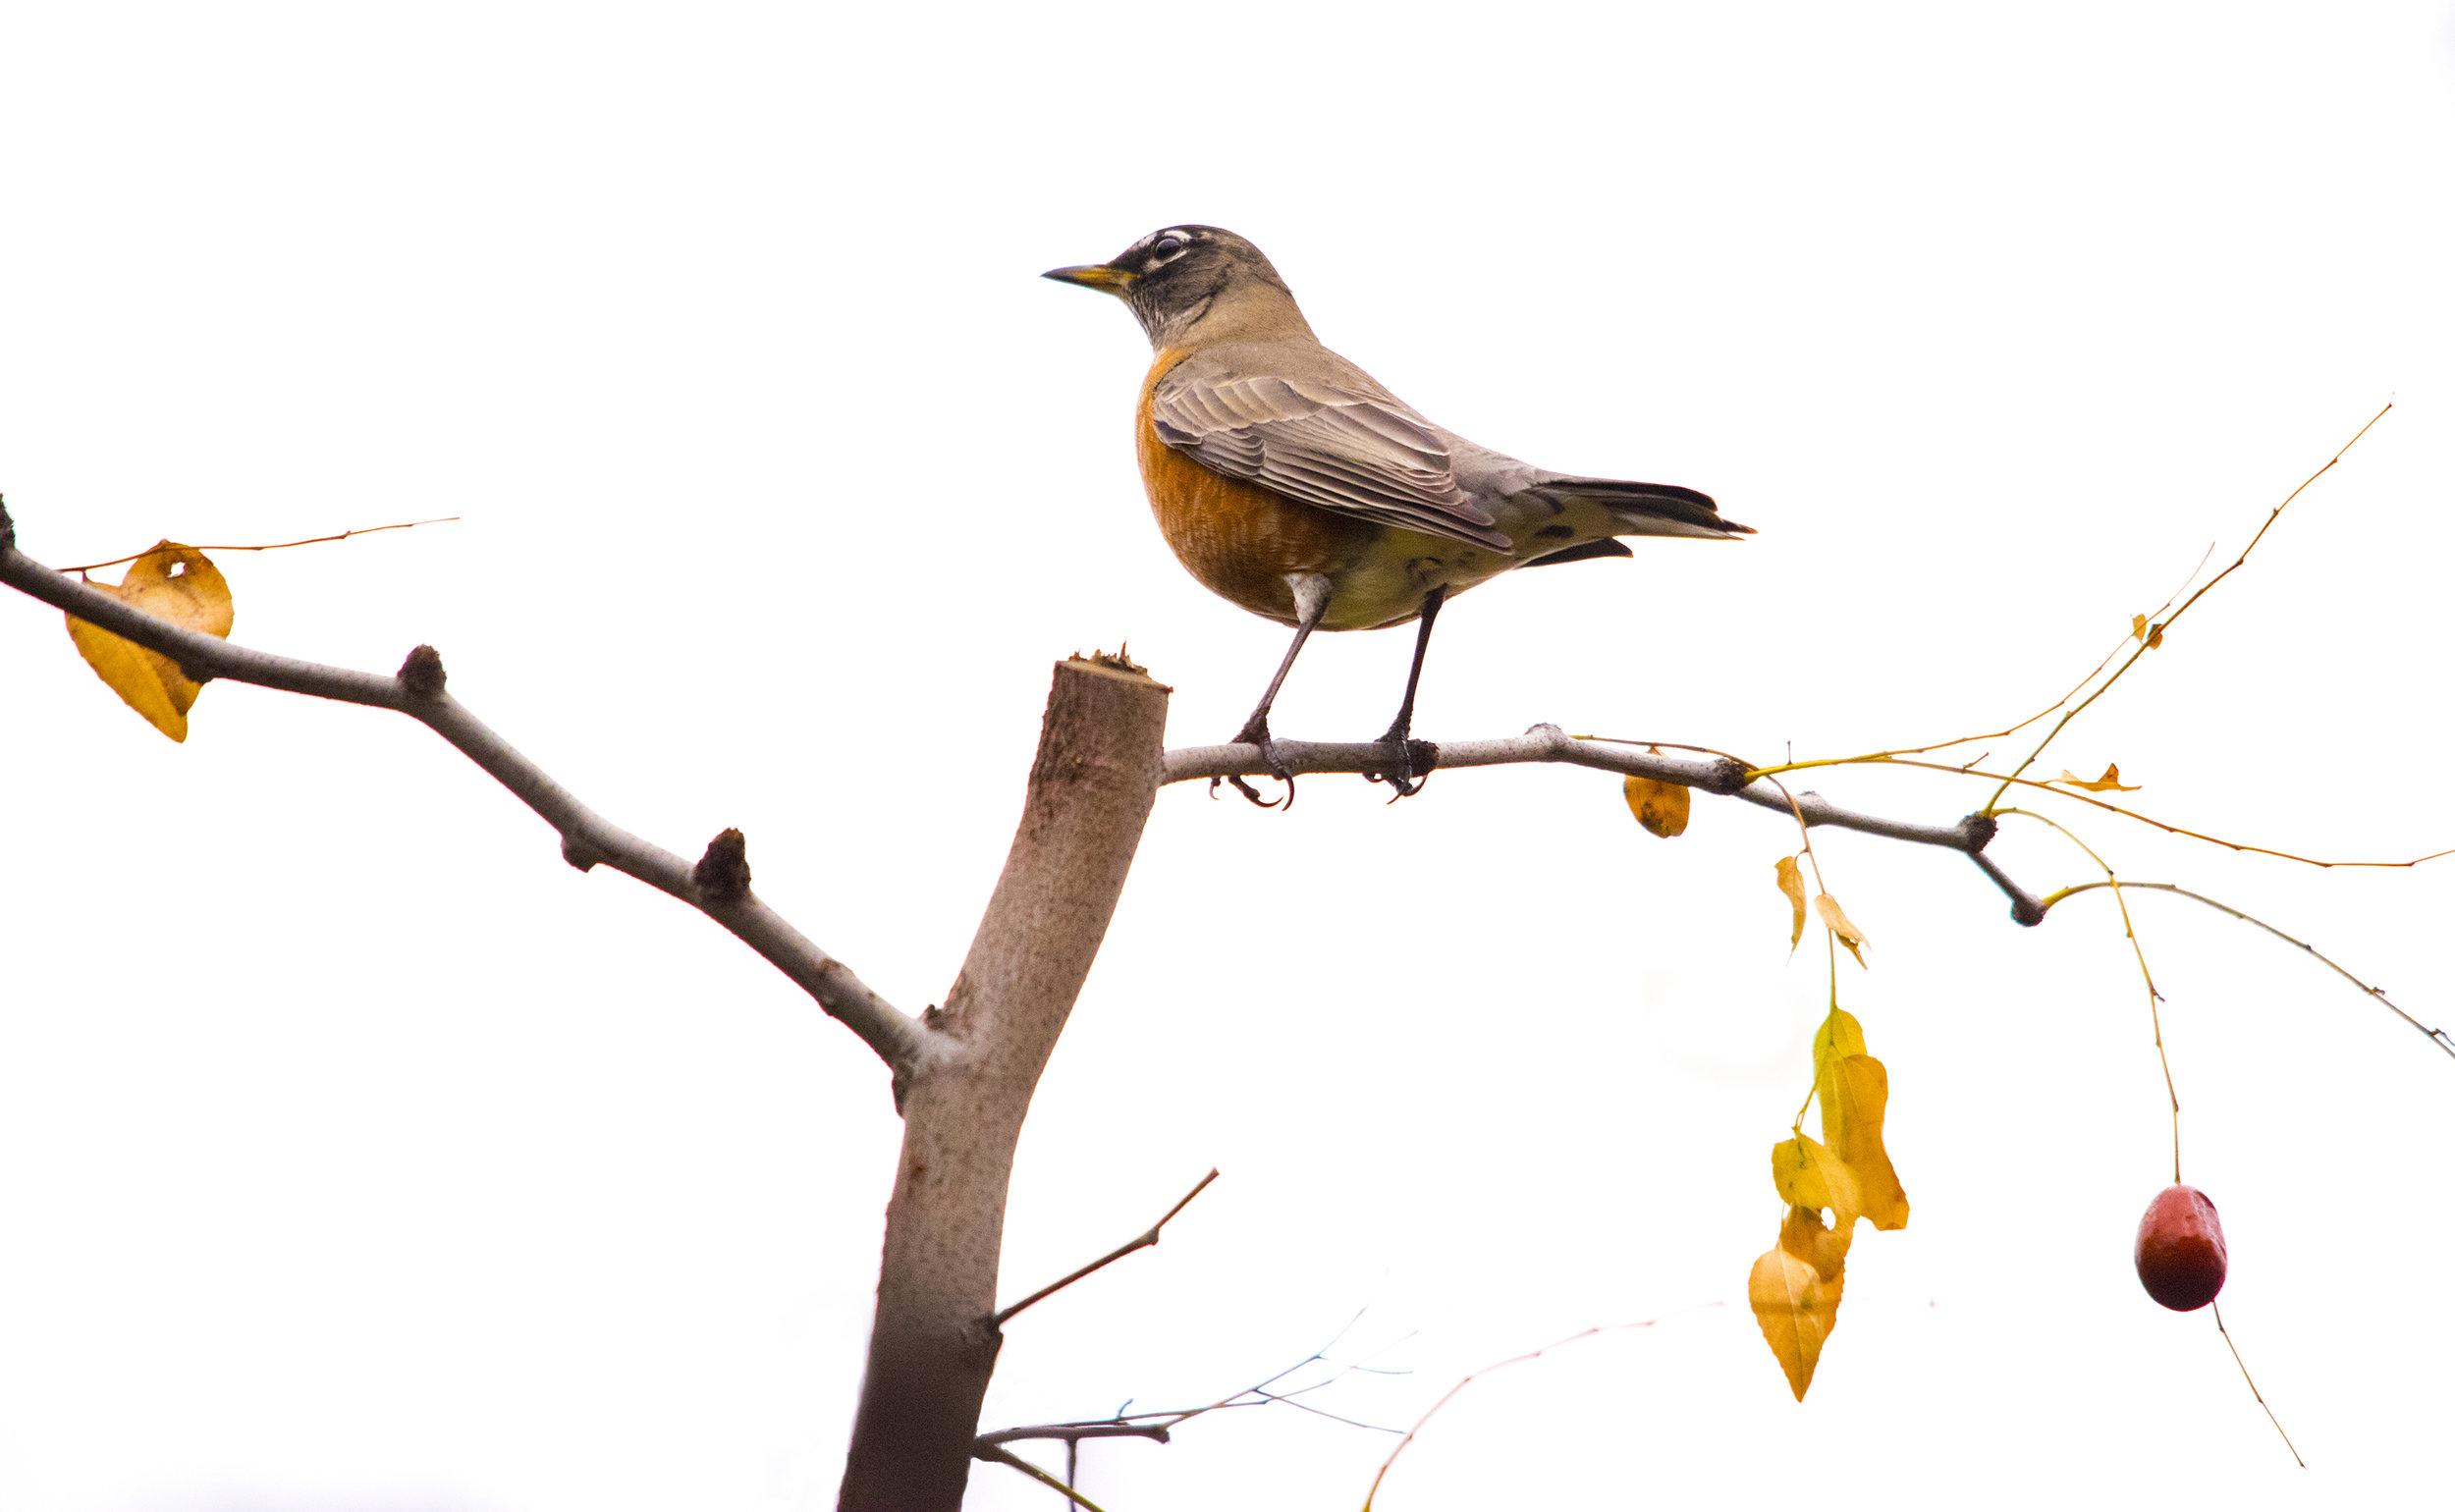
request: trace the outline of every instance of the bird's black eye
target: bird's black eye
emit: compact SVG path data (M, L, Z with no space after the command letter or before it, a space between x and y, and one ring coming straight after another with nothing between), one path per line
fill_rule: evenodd
M1163 261L1180 254L1187 246L1186 239L1174 234L1169 234L1158 239L1150 249L1150 255L1156 261Z

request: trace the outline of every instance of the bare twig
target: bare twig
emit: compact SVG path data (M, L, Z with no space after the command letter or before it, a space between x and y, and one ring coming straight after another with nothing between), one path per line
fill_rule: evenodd
M2271 1407L2264 1400L2232 1339L2221 1316L2221 1310L2211 1302L2211 1313L2220 1335L2224 1340L2255 1399L2262 1407L2300 1468L2308 1468Z
M1061 1481L998 1444L976 1440L972 1450L973 1457L988 1462L1003 1464L1018 1471L1064 1495L1075 1505L1092 1512L1103 1512L1100 1507L1064 1482Z
M2139 646L2088 695L2067 709L1998 788L1989 807L2028 769L2066 727L2104 693L2147 654L2160 645L2165 631L2216 586L2242 567L2282 513L2311 486L2340 461L2343 456L2393 408L2390 401L2323 464L2275 507L2235 561L2191 594L2172 614L2143 633Z
M194 681L220 678L402 713L428 726L556 829L566 861L581 870L605 864L699 909L768 960L871 1047L900 1077L923 1056L930 1032L883 999L846 968L748 892L729 901L711 897L693 881L693 864L614 825L588 808L440 688L439 663L430 680L361 672L273 655L168 623L16 552L6 513L0 511L0 582L171 659Z
M1479 1377L1513 1365L1537 1359L1552 1351L1582 1340L1607 1333L1651 1328L1662 1321L1655 1319L1627 1323L1590 1327L1520 1355L1483 1367L1463 1377L1430 1407L1405 1433L1374 1477L1361 1512L1372 1512L1373 1501L1381 1485L1397 1459L1415 1439L1432 1417ZM1710 1308L1722 1306L1718 1302L1704 1305Z
M1156 1246L1160 1240L1162 1228L1196 1198L1210 1184L1218 1178L1219 1172L1214 1167L1165 1214L1144 1232L1102 1257L998 1312L993 1319L994 1325L1001 1327L1025 1309L1109 1265L1142 1248Z
M238 551L254 552L280 550L310 544L336 542L359 535L411 528L426 524L459 521L460 515L347 530L334 534L289 542L255 545L201 545L191 548L200 551ZM143 551L108 561L55 568L61 573L82 573L134 561L151 554L153 547Z
M1902 759L1872 757L1841 762L1797 763L1758 770L1755 776L1767 777L1808 767L1857 764L1875 767L1892 766L1974 778L2044 791L2140 823L2180 837L2200 840L2241 853L2264 855L2320 869L2408 869L2455 854L2455 849L2445 849L2403 860L2327 860L2242 842L2183 828L2071 788L2057 782L1999 776L1971 764L1961 766Z
M2007 737L2057 713L2082 692L2136 639L2147 635L2145 622L2140 630L2123 636L2107 654L2063 695L2044 709L2005 729L1920 745L1900 747L1853 756L1785 762L1778 770L1787 771L1877 762L1896 757L1926 754L1957 746ZM2189 587L2216 549L2212 541L2180 586L2152 613L2140 619L2161 624L2166 610Z
M1324 1387L1352 1373L1392 1374L1355 1363L1341 1365L1330 1376L1311 1384L1281 1392L1270 1389L1290 1376L1316 1363L1330 1363L1328 1353L1348 1330L1342 1327L1338 1336L1302 1360L1222 1399L1196 1407L1128 1414L1121 1410L1110 1418L1018 1427L982 1433L975 1438L975 1449L1027 1440L1046 1440L1065 1442L1071 1451L1085 1439L1138 1437L1162 1443L1171 1442L1171 1431L1184 1423L1213 1412L1278 1404L1298 1408L1348 1426L1393 1434L1402 1431L1346 1418L1295 1400L1299 1396Z
M2243 922L2248 923L2304 951L2390 1010L2451 1057L2455 1057L2455 1041L2445 1029L2427 1026L2387 999L2382 989L2367 983L2306 942L2289 935L2263 920L2205 895L2172 884L2120 881L2119 889L2137 891L2160 891L2187 897ZM2111 882L2093 882L2062 889L2041 900L2043 907L2049 908L2073 895L2117 886Z
M2115 872L2103 858L2069 829L2047 816L2017 808L1995 810L1998 818L2016 815L2046 825L2063 836L2099 866L2113 896L2144 984L2155 1045L2168 1095L2171 1123L2174 1184L2183 1182L2180 1143L2179 1098L2161 1029L2161 1005L2165 1000L2156 985Z

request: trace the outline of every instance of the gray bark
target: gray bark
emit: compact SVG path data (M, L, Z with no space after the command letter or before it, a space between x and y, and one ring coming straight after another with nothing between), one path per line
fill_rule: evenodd
M903 1079L904 1135L889 1210L878 1303L860 1403L839 1502L842 1512L955 1512L960 1507L984 1396L1002 1340L994 1319L1003 1219L1013 1154L1034 1089L1102 942L1163 776L1162 743L1169 689L1117 662L1073 660L1058 665L1018 829L1001 878L945 1006L927 1013L928 1049Z

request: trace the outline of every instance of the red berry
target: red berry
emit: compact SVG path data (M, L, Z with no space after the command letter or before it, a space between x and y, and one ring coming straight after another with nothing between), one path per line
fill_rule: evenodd
M2215 1299L2224 1282L2227 1269L2226 1249L2215 1207L2206 1195L2191 1186L2176 1184L2156 1194L2140 1222L2135 1247L2135 1264L2143 1285L2154 1300L2171 1310L2188 1312L2207 1306Z

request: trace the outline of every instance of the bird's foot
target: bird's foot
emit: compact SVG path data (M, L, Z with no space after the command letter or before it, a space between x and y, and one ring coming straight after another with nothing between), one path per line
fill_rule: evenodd
M1439 747L1433 742L1410 738L1400 727L1385 734L1379 743L1390 753L1391 761L1382 770L1364 773L1368 782L1389 783L1393 789L1392 802L1419 792L1439 761Z
M1266 800L1243 776L1214 778L1210 783L1213 798L1222 780L1228 783L1248 801L1257 807L1284 809L1291 806L1294 794L1294 775L1279 757L1264 716L1258 715L1237 733L1232 743L1257 745L1269 775L1284 784L1284 791L1279 798Z

